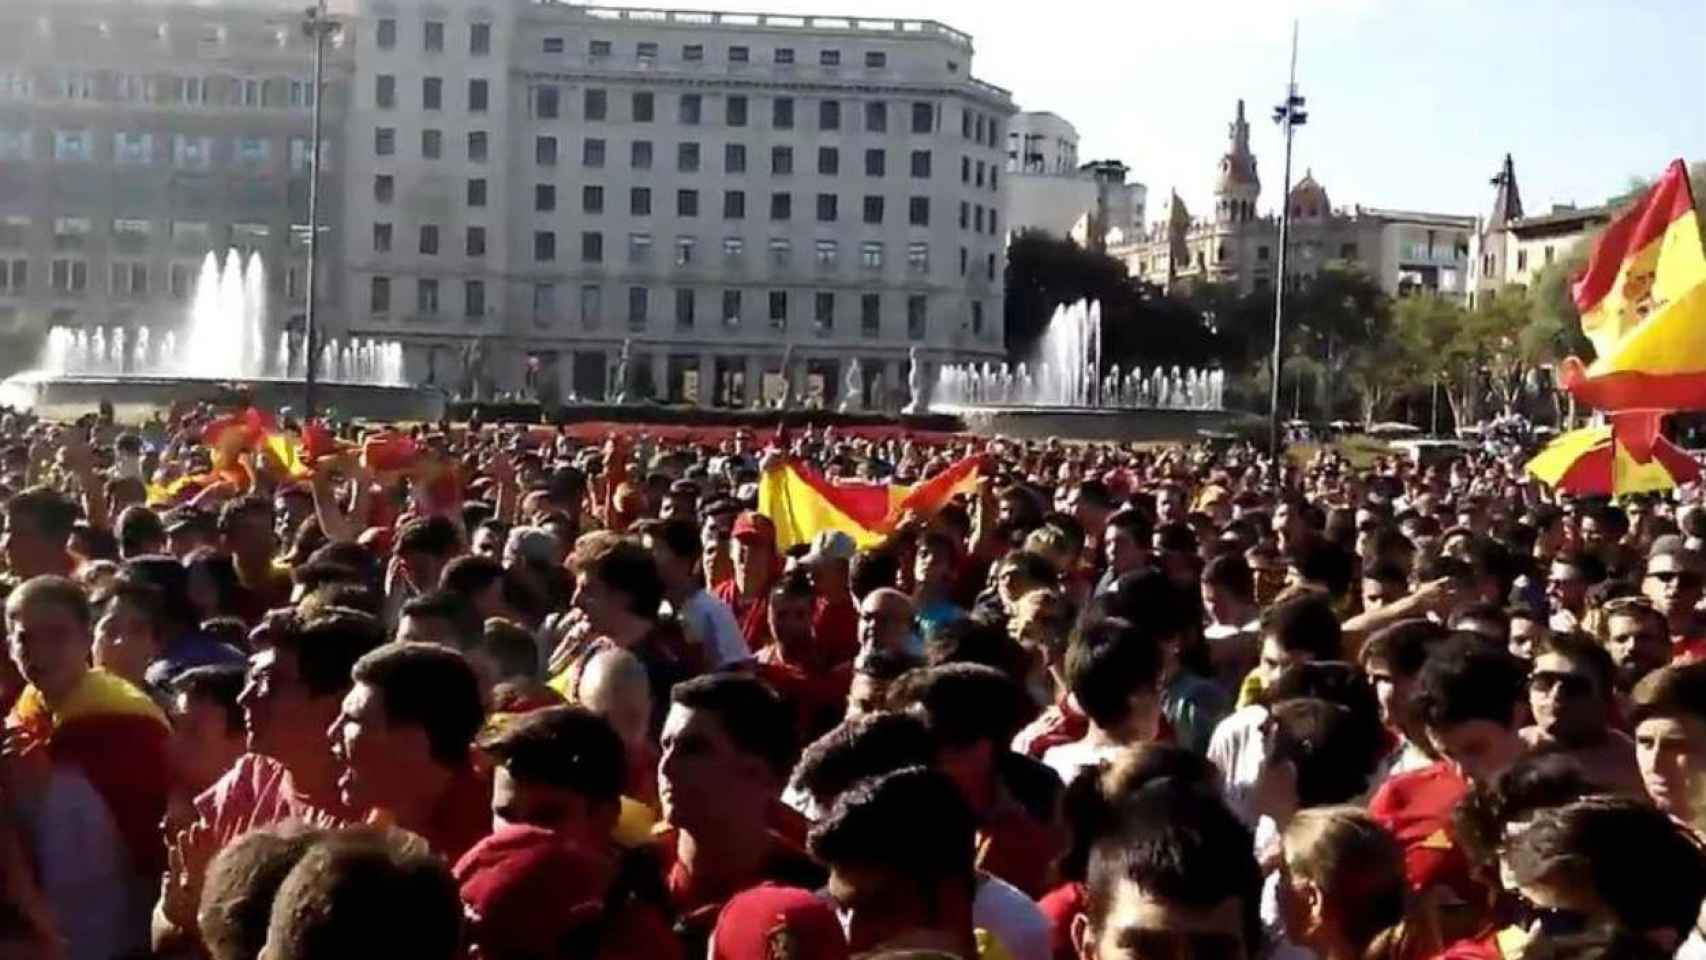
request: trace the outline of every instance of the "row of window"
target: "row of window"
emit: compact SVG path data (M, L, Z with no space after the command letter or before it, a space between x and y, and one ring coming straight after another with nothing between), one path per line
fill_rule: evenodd
M579 286L579 322L585 330L601 329L605 321L604 288L596 283ZM836 292L823 291L812 294L812 328L822 336L834 333L841 299ZM627 287L626 327L631 331L644 331L650 326L652 290L643 286ZM698 290L677 287L674 292L674 326L677 331L692 331L701 319ZM423 277L415 280L415 317L434 318L442 314L441 280ZM766 291L766 327L775 332L787 331L795 301L789 290ZM486 318L489 308L488 288L485 280L463 280L462 287L462 315L471 322ZM534 284L532 311L537 326L552 326L559 312L556 283ZM717 320L724 328L739 329L747 313L745 290L723 290ZM860 333L874 339L882 330L882 294L862 294L858 296ZM906 298L907 337L914 340L923 340L928 326L928 296L913 293ZM369 306L371 314L386 315L393 310L393 277L376 275L369 280ZM972 330L981 334L983 326L983 304L972 303Z
M241 136L228 139L180 134L168 135L137 131L117 131L112 134L112 162L118 166L148 166L164 162L183 170L210 170L214 165L216 145L231 165L253 169L267 168L272 161L275 139L267 137ZM53 130L51 144L53 160L57 162L90 162L96 159L97 132L90 130ZM0 128L0 161L32 161L37 158L34 130ZM287 140L290 173L308 173L312 142L306 137L292 137Z
M315 103L315 87L311 79L283 77L261 78L230 75L152 75L83 70L59 70L46 77L45 92L53 98L70 101L96 101L141 104L236 107L259 109L310 109ZM38 91L38 75L24 70L0 71L0 100L32 99Z
M654 41L637 41L634 47L635 60L644 64L656 63L660 57L661 45ZM611 58L615 52L613 40L593 39L588 42L588 57L601 60ZM679 56L681 63L702 63L706 61L705 44L695 43L681 45ZM744 64L753 62L750 45L732 45L726 48L725 59L729 64ZM771 63L783 66L796 65L798 61L796 48L778 47L771 50ZM843 65L842 50L829 48L818 51L818 66L835 68ZM545 54L562 54L566 52L566 42L562 36L546 36L541 40L541 52ZM887 52L878 50L864 51L863 62L866 69L882 69L887 67Z
M199 264L173 263L163 272L164 287L155 286L158 279L147 261L120 260L109 263L108 291L112 297L122 299L145 299L155 292L167 293L174 299L187 300L193 295L201 269ZM89 291L90 264L83 259L60 257L48 261L47 277L50 290L55 295L82 295ZM23 296L29 294L30 264L26 259L0 259L0 296ZM284 296L294 301L302 297L301 272L293 267L284 272Z
M548 83L530 88L530 109L534 119L548 120L559 119L566 113L560 88ZM856 101L865 133L885 133L890 131L890 103L882 100ZM603 88L583 89L580 119L590 122L611 120L610 91ZM635 123L652 123L658 118L657 94L646 89L629 92L627 119ZM675 119L682 125L702 125L706 119L706 94L685 92L677 97ZM723 96L723 124L729 127L747 127L752 119L752 98L741 93ZM938 126L938 105L925 101L911 102L908 129L912 134L932 134ZM798 99L790 96L770 97L770 126L774 129L795 129ZM840 131L844 122L844 100L829 98L817 100L817 130ZM395 77L379 76L375 101L383 109L396 107ZM437 78L426 78L423 88L436 85L438 92L422 102L441 102L442 85Z
M426 20L421 23L421 50L428 53L443 53L446 47L446 23L439 20ZM486 56L492 52L492 29L489 23L471 23L468 28L468 51L471 56ZM397 48L399 39L399 21L394 18L381 18L375 24L375 45L382 50L393 50Z
M52 245L55 250L83 250L94 233L94 221L87 217L59 217L52 221ZM207 221L170 221L166 226L166 235L176 247L199 251L214 249L214 230ZM121 219L110 220L109 238L116 249L134 249L148 246L157 230L154 222L146 219ZM0 249L24 248L29 245L35 222L29 216L10 215L0 218ZM230 224L226 241L216 246L247 249L264 244L273 231L266 223L240 223ZM224 238L228 231L221 230Z

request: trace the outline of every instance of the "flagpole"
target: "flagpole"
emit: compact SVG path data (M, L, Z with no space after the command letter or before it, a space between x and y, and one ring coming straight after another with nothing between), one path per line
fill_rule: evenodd
M1306 123L1305 98L1299 95L1296 79L1298 40L1298 24L1294 19L1289 79L1285 101L1273 110L1274 121L1282 125L1285 141L1285 155L1279 231L1271 370L1270 411L1270 453L1278 471L1280 455L1283 449L1280 420L1282 357L1285 295L1288 279L1286 271L1289 234L1289 196L1291 184L1292 151L1295 128Z
M327 39L340 29L340 23L328 17L326 0L317 0L316 6L306 9L303 30L314 41L312 125L309 194L306 305L304 324L304 419L314 418L316 410L317 369L316 344L318 331L317 282L320 220L320 193L322 158L324 79L324 58Z

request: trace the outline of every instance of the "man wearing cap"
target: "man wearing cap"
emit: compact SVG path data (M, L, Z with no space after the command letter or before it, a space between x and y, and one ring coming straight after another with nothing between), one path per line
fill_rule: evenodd
M851 661L858 652L858 636L859 612L853 601L850 585L851 560L858 550L853 538L843 531L825 530L818 533L813 539L810 551L801 562L811 572L817 596L813 618L813 631L817 645L833 663Z
M710 960L807 960L846 960L849 955L846 939L835 911L829 903L807 890L767 883L748 890L730 899L719 915L711 940Z
M770 518L749 509L736 518L732 531L731 551L733 577L715 587L714 595L729 606L751 651L759 651L770 642L768 619L769 594L778 570L775 526Z

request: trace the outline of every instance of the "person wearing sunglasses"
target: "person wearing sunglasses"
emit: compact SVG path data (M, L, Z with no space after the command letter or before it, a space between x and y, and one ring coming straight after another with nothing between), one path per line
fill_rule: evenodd
M1706 625L1696 608L1702 598L1703 583L1700 560L1697 556L1675 545L1661 544L1648 559L1641 585L1641 592L1666 618L1673 646L1680 652L1692 646L1699 646L1706 651Z
M1632 740L1612 726L1614 665L1611 656L1596 642L1581 633L1556 633L1536 644L1532 670L1528 678L1528 703L1535 723L1522 731L1523 740L1532 747L1564 753L1579 762L1590 778L1607 789L1635 796L1643 794Z

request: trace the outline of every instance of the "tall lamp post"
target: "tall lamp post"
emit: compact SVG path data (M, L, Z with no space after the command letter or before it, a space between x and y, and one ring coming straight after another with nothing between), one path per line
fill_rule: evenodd
M316 390L317 372L316 355L318 317L317 300L318 249L320 227L319 210L322 155L325 47L329 38L341 29L341 23L328 17L326 0L317 0L316 6L308 8L304 13L303 31L314 42L312 122L309 197L309 212L304 345L305 371L304 419L312 418L316 411Z
M1286 97L1283 103L1274 108L1273 120L1282 126L1285 140L1285 153L1278 248L1271 375L1270 418L1270 450L1276 466L1283 447L1280 416L1280 406L1284 309L1287 280L1287 258L1289 234L1289 201L1293 139L1295 128L1306 123L1305 99L1299 94L1296 79L1297 47L1297 25L1294 20L1290 72Z

